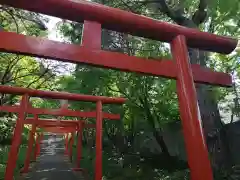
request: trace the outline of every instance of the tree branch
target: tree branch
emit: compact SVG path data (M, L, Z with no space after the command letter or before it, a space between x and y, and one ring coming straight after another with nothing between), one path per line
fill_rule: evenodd
M130 4L129 6L129 3L124 1L125 0L120 0L122 5L118 5L120 6L124 5L129 11L137 14L140 12L136 11L137 8L133 8Z
M126 97L128 97L126 98L139 108L142 109L143 107L141 105L137 104L135 100L132 100L130 96L126 93L123 91L119 90L115 90L108 86L107 88L111 91L113 92L117 92L122 94Z
M179 24L182 24L186 19L181 12L180 10L179 12L179 9L174 10L169 7L166 2L166 0L158 0L158 4L160 5L159 10L163 13L165 14L174 21Z
M28 21L36 24L40 29L44 31L48 29L47 28L46 26L37 15L28 13L29 14L23 14L23 12L19 13L21 12L18 10L13 9L8 7L1 7L1 9L7 12L12 18L15 21L16 25L17 26L18 26L17 21L15 17L19 18L19 19ZM24 26L26 25L23 22ZM18 27L17 28L18 30Z
M208 3L207 2L209 1L205 0L200 0L199 4L198 9L194 14L192 18L193 22L198 26L199 25L205 21L207 17L207 7Z
M41 89L43 84L47 82L49 80L54 77L54 74L51 75L51 76L45 79L44 80L44 81L39 84L36 88L37 89ZM55 89L51 88L48 89L51 91L57 91Z
M37 82L46 75L49 71L49 69L46 69L38 78L34 80L30 83L27 85L27 89L28 88L32 85ZM42 83L39 85L37 86L40 86L42 85ZM44 82L46 82L45 80Z
M6 8L2 9L11 17L15 24L16 28L16 32L19 33L19 26L15 17L13 14L14 13L10 13L12 12L10 11ZM5 17L4 16L4 18L5 18ZM7 19L7 18L6 17L6 19Z

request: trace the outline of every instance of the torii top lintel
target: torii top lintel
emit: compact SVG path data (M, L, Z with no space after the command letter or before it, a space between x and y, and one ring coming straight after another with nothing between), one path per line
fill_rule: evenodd
M76 101L80 101L93 102L102 101L103 104L122 104L127 100L124 98L119 98L100 96L94 96L90 95L76 94L64 92L53 92L49 91L37 90L27 88L17 87L8 86L0 85L0 92L2 93L6 93L20 95L27 94L31 97L52 98L50 99L63 99Z
M118 9L109 7L95 3L85 1L81 0L0 0L0 3L14 7L49 15L61 18L79 22L83 22L84 20L95 21L101 23L103 28L131 34L134 35L162 41L166 42L170 42L178 35L184 35L187 40L187 44L189 47L221 53L230 53L236 48L237 44L237 40L230 38L199 31L195 29L191 29L168 23L156 20L146 17L128 12Z

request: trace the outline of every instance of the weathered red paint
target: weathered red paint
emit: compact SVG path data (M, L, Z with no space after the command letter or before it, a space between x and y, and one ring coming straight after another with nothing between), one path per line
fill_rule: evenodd
M176 79L177 75L177 70L176 65L173 61L169 60L161 59L156 60L136 57L114 52L111 52L100 50L86 48L78 45L65 44L60 42L51 41L49 40L21 35L15 33L5 32L0 32L0 37L1 41L0 46L0 50L2 51L21 54L28 55L32 55L38 57L42 57L50 59L54 59L66 62L79 63L90 64L88 65L97 66L124 71L142 73L150 75L159 76L174 79ZM203 68L198 65L192 65L192 68L195 82L215 85L228 86L232 86L231 76L225 73L215 72L208 68ZM69 93L65 94L67 96L62 96L63 93L58 92L50 95L45 93L39 96L39 91L29 90L30 91L29 95L33 96L44 97L60 99L64 97L69 100L85 100L82 98L86 98L89 102L88 96L78 95L69 95ZM21 93L21 90L10 90L5 92L11 92L17 94ZM92 101L101 100L101 99L94 97L95 98L90 97ZM115 100L109 99L110 103L115 103ZM105 104L108 100L107 98L106 101L101 101ZM121 99L119 103L124 103Z
M197 99L195 87L191 70L187 47L186 40L184 36L177 36L173 41L171 45L173 57L175 61L178 68L177 92L179 100L179 104L180 114L182 122L184 136L186 147L188 162L191 174L191 180L213 180L211 165L208 156L208 151L205 143L204 136L202 131L201 122L200 112L199 112Z
M28 113L42 115L47 114L47 115L64 116L71 116L85 118L95 118L96 116L96 112L94 111L85 112L83 111L79 111L64 109L52 109L34 108L29 108L27 111ZM120 115L118 114L104 113L104 118L107 119L117 120L120 119Z
M62 124L59 125L58 123L45 123L47 124L43 123L37 124L37 127L40 128L44 128L57 127L61 129L67 127L69 127L74 130L77 130L77 126L74 126L70 124L64 124L60 125Z
M50 127L52 126L48 127L50 126L45 127L47 126L43 127L43 129L45 132L58 133L64 134L65 133L75 132L77 129L76 127L70 127L72 126L68 127L70 126L66 127L55 127L57 126L53 127L54 126Z
M65 125L74 126L78 126L79 121L69 120L62 120L58 121L57 119L47 119L39 118L37 122L35 123L38 125ZM34 122L34 118L25 118L27 119L23 122L26 124L33 124Z
M199 49L222 53L229 53L233 51L237 45L237 41L233 39L212 34L204 32L200 32L199 30L187 28L153 19L114 8L109 7L102 5L86 1L64 0L58 1L60 0L34 0L34 3L31 3L31 0L1 0L1 4L9 5L15 7L36 12L58 17L61 18L79 22L83 22L83 20L95 21L101 23L103 28L105 28L116 31L144 37L167 42L171 42L175 37L179 35L183 35L186 37L188 46L194 48L199 48ZM66 14L66 9L69 11Z
M84 128L95 128L95 124L89 124L83 121L77 121L67 120L63 120L59 121L55 119L39 119L36 123L38 127L41 126L45 127L48 126L56 126L61 127L66 126L64 127L69 126L73 126L78 127L79 122L81 122ZM34 120L32 118L28 118L23 122L26 124L34 124Z
M36 90L27 88L17 87L8 86L0 85L0 92L3 93L13 94L20 95L27 94L32 97L37 97L55 99L61 99L77 101L96 102L100 100L105 104L121 104L125 102L127 100L124 98L119 98L100 96L84 95L80 94L76 94L64 92L48 91Z
M22 133L24 125L24 121L26 114L27 113L25 113L28 106L29 96L27 95L23 95L20 105L21 109L18 114L18 119L17 119L13 135L12 140L12 142L8 156L8 159L6 167L4 180L12 180L14 175L14 171L16 166L18 155L19 149L21 142Z
M95 118L96 116L96 112L94 111L90 111L88 112L71 110L63 109L52 109L34 108L30 107L25 111L30 114L45 115L65 116L72 116L84 118ZM4 106L0 106L0 111L5 111L15 113L13 112L18 113L20 109L20 106L12 106L2 105ZM115 114L107 113L104 112L103 114L103 118L106 119L114 120L118 120L120 119L120 115L119 114Z
M83 134L82 133L84 125L82 122L79 122L78 131L77 136L78 134L77 143L77 167L75 168L80 168L80 164L82 155L82 138Z
M14 113L19 113L21 110L20 106L14 106L2 105L4 106L0 106L0 111L2 111Z
M69 158L72 163L72 158L73 150L74 140L75 132L71 132L71 136L69 144Z
M69 151L68 152L68 147L69 137L69 133L67 133L65 139L65 155L68 155Z
M41 151L41 143L43 139L43 133L40 133L39 138L38 144L37 148L38 146L37 151L37 156L39 156Z
M100 50L101 48L101 37L102 31L101 24L100 24L96 22L88 21L84 21L84 25L82 39L82 46L85 48Z
M95 170L95 180L102 180L102 102L100 101L98 101L96 105L97 116L96 121L96 153Z
M56 124L40 124L42 125L37 125L39 129L40 128L44 129L45 132L57 132L61 133L62 132L77 131L78 127L77 129L77 126L69 125L63 125L59 126Z
M40 134L38 133L36 133L35 147L34 152L34 161L36 161L38 153L38 150L40 145L39 140L40 142Z
M27 173L29 169L30 162L31 160L33 147L34 141L34 137L36 130L36 123L38 119L38 116L36 115L34 115L34 117L31 131L29 132L28 147L27 151L26 152L26 156L24 164L24 169L23 167L22 173Z

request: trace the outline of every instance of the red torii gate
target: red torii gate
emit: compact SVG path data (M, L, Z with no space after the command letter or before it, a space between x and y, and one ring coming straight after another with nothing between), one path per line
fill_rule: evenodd
M189 61L187 46L193 48L227 54L233 51L237 45L237 40L208 33L163 22L121 10L86 1L60 0L34 0L34 4L29 0L0 0L1 4L49 15L78 22L84 22L83 38L81 46L57 42L40 38L35 38L8 32L0 32L0 51L22 54L68 62L81 63L108 68L141 73L175 79L177 80L177 91L179 100L180 114L182 122L189 167L190 167L192 180L212 180L213 178L210 162L209 162L207 149L202 132L200 112L199 113L194 82L201 83L224 86L231 86L232 83L230 75L213 71L207 68L203 68L198 65L191 65ZM130 56L123 54L101 50L101 28L103 28L170 43L174 61L163 59L158 61ZM101 180L102 174L95 175L95 180Z
M86 123L83 121L63 120L59 121L60 120L48 119L39 119L36 121L34 121L34 118L28 118L25 120L25 124L30 124L37 127L42 128L47 132L60 133L73 133L77 131L78 132L77 151L77 165L75 169L73 170L77 170L80 169L81 152L82 146L82 136L83 128L96 128L96 124L90 124ZM28 170L30 163L30 154L32 150L32 142L33 142L29 136L28 152L27 150L24 168L22 172L28 172ZM70 150L70 153L68 153L68 134L67 134L65 146L66 146L65 154L70 154L69 155L71 159L72 155L72 150Z
M37 135L36 140L34 152L34 161L36 161L37 157L40 153L40 145L43 137L43 133L40 132L35 134ZM25 161L23 169L22 168L21 173L23 173L27 170L25 169L27 164L26 165L26 160L27 160L25 157ZM30 162L30 160L29 158L29 162L28 166L29 166ZM30 167L26 167L28 168ZM29 147L28 148L29 150Z
M77 127L73 126L75 125L67 126L67 128L65 124L65 126L57 127L55 125L55 127L47 125L43 125L41 126L45 132L48 132L62 134L66 134L67 132L67 134L71 133L70 144L68 147L68 141L69 141L68 137L66 137L65 148L65 153L67 156L68 154L71 162L72 160L72 153L74 141L74 137L76 130L77 132ZM81 146L79 144L82 142L78 142L77 145L77 146ZM79 152L77 150L77 157Z
M72 149L74 142L74 137L76 129L75 128L74 123L77 127L78 136L77 143L77 163L75 168L72 168L73 171L82 171L84 176L86 176L87 171L84 169L80 167L80 163L82 155L82 138L83 128L96 128L95 124L87 124L83 121L79 121L76 125L76 121L67 121L71 123L65 124L64 125L60 127L53 127L52 124L43 125L43 123L42 122L40 126L47 132L58 133L62 134L63 133L67 133L67 135L65 139L65 154L69 156L71 161L72 161ZM70 140L69 137L68 136L70 132L71 134ZM59 122L55 121L53 122L57 123ZM54 121L52 120L47 120L50 121ZM40 149L37 151L40 152ZM70 141L70 144L68 144L69 142ZM72 124L71 125L71 126L68 125ZM40 120L43 121L45 120ZM97 169L96 172L97 174ZM28 165L29 167L29 164Z
M80 129L80 125L84 128L95 128L95 124L88 124L83 121L62 120L61 121L52 119L36 119L38 120L33 119L38 117L35 115L35 118L28 118L24 121L24 124L28 124L33 126L29 134L28 144L28 148L26 154L23 170L20 172L24 173L28 172L31 158L31 154L33 146L34 138L35 130L36 132L36 127L44 129L44 131L50 132L61 133L71 133L77 131L78 131L78 135L82 133L82 129ZM78 137L77 152L77 157L82 156L78 154L81 153L81 149L78 147L82 147L81 143L82 137L79 139ZM34 150L38 149L37 152L40 152L39 139L36 140L36 144L37 148ZM68 152L68 147L66 143L66 151L64 152ZM38 153L35 152L35 160ZM69 154L70 158L73 154ZM80 161L80 159L77 160Z
M89 118L96 118L96 162L95 173L98 177L102 172L102 119L106 119L106 118L115 120L120 119L120 115L117 114L105 113L102 112L102 104L123 104L126 100L123 98L114 98L101 96L97 96L85 95L62 92L56 92L36 90L29 89L25 88L6 86L0 85L0 93L9 94L22 95L22 99L19 106L10 106L6 105L0 106L0 111L4 111L18 113L18 119L16 122L16 126L13 134L12 143L8 157L8 160L5 173L5 180L12 180L18 154L19 147L21 143L21 136L24 124L33 124L32 129L29 135L29 138L27 156L24 168L22 172L27 172L29 166L30 160L30 156L32 149L34 139L34 135L36 131L37 126L45 128L53 128L54 125L69 126L64 128L71 128L71 132L79 130L78 129L79 124L76 124L76 122L69 122L61 120L55 121L46 120L46 122L42 122L45 120L38 120L38 115L49 114L47 115L64 116L71 116ZM77 101L96 102L96 111L91 112L87 112L77 111L70 110L65 107L58 109L48 109L34 108L30 106L29 99L31 97L39 97L43 98L73 100ZM38 136L37 141L37 147L35 150L35 158L39 154L40 146L41 136ZM26 118L28 113L34 115L34 118ZM90 124L90 129L92 126Z

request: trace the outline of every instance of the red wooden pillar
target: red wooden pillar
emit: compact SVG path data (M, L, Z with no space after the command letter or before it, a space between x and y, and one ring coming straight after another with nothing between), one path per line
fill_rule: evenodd
M69 138L69 135L68 132L65 138L65 155L69 154L68 153L68 144L69 140L68 142Z
M82 135L83 131L82 133L83 129L83 124L81 120L79 123L78 133L77 148L77 168L80 168L80 164L82 153Z
M73 132L72 131L69 145L69 156L71 162L72 160L73 146L74 142L74 137L75 133Z
M37 152L37 156L39 156L41 151L41 143L43 139L43 133L40 133L39 138Z
M96 22L88 21L84 21L84 25L82 41L82 46L85 47L93 49L101 49L101 24L100 24ZM102 102L98 100L96 110L97 108L96 127L96 153L95 172L95 180L101 180L102 178Z
M21 143L21 138L24 125L24 121L26 116L26 111L28 106L29 96L27 95L23 95L22 98L18 115L18 119L17 119L12 140L12 142L8 156L7 166L6 167L4 180L12 180L14 175L14 172L16 165L18 157L19 148Z
M35 144L34 157L35 162L36 161L38 153L39 145L40 138L40 134L38 132L37 135Z
M82 46L85 47L93 49L101 49L101 24L100 24L96 22L88 21L84 21L83 35L82 38Z
M26 156L23 171L22 169L22 173L24 173L28 172L31 159L32 155L32 151L34 142L34 137L36 130L36 124L34 124L33 123L31 131L29 133L28 148L26 152ZM38 119L38 115L34 115L34 119L35 123L36 123L36 122Z
M102 102L100 101L98 101L96 105L96 114L97 112L96 119L96 154L95 171L95 180L102 180Z
M201 124L201 119L199 110L198 105L196 91L193 79L192 71L190 65L186 43L185 36L179 35L172 41L171 45L173 57L176 63L177 67L177 90L179 101L179 106L181 119L182 123L185 142L188 160L189 167L191 172L191 180L213 180L211 165L208 156L208 151L205 142Z
M96 49L101 49L101 37L102 31L101 24L97 22L89 21L84 21L83 35L82 38L82 46L87 48ZM101 180L102 178L102 162L101 145L101 141L102 137L98 136L97 132L102 131L102 125L99 121L99 124L96 123L96 155L95 176L95 180ZM102 104L100 100L97 104L97 109L99 109L99 112L97 112L97 118L100 122L100 119L102 119ZM98 152L99 150L100 152L100 153ZM98 145L98 150L97 148Z

